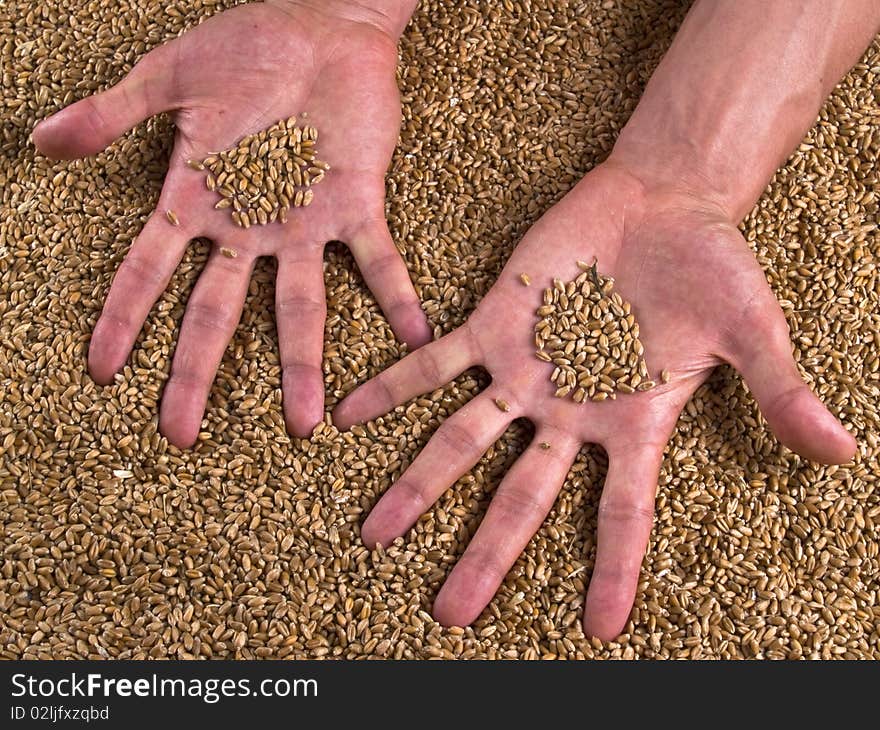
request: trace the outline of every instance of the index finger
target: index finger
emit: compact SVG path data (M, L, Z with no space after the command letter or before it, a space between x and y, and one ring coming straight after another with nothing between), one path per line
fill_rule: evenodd
M397 337L414 349L431 341L432 333L402 256L396 247L384 219L364 226L352 237L350 248L366 283L376 298Z
M150 217L117 270L91 339L88 357L89 370L95 381L101 384L111 383L115 374L121 370L150 311L167 286L188 245L191 233L170 225L164 214L156 211Z

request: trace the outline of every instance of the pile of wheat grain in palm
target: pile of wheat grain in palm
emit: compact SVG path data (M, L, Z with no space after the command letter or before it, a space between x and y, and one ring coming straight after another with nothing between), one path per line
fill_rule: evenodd
M557 387L555 397L569 396L577 403L615 399L617 391L628 393L651 390L657 384L650 377L631 304L613 290L614 278L599 274L595 260L592 265L578 262L581 273L572 281L565 283L557 278L543 293L543 305L536 310L539 320L535 327L536 357L555 365L550 379ZM669 381L668 371L664 370L661 376L663 382ZM524 273L520 278L528 286L528 276Z
M264 225L277 220L284 223L291 207L302 207L310 205L314 194L310 187L322 181L330 165L316 158L317 128L309 125L297 126L297 117L291 117L255 134L243 138L237 146L207 157L201 161L190 160L186 163L195 170L207 170L206 185L209 190L217 192L221 197L215 208L230 209L233 222L244 228L259 224ZM169 210L169 220L174 221Z

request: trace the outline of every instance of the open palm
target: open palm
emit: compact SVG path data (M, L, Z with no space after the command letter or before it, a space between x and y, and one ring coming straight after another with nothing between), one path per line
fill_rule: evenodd
M652 523L654 498L662 454L682 407L718 363L729 361L743 373L767 420L782 442L810 459L839 463L853 456L855 441L802 382L794 362L785 319L745 240L717 211L695 200L667 192L645 190L630 173L607 164L586 176L571 193L536 223L516 249L498 281L463 327L410 355L358 389L337 406L334 417L340 428L376 416L419 394L438 388L469 367L482 364L492 377L491 386L443 423L419 456L374 508L361 529L365 544L388 543L405 532L440 495L478 461L514 418L525 417L535 423L535 439L504 478L476 535L437 597L433 613L444 624L468 624L479 615L548 513L582 444L601 443L609 456L609 468L600 503L596 562L585 608L585 631L606 640L618 635L628 617ZM615 287L634 307L651 376L659 382L660 370L669 370L670 381L651 390L580 405L554 396L553 365L536 358L533 331L542 291L555 277L567 281L581 273L575 260L590 260L596 255L601 272L615 277ZM528 273L533 285L524 287L519 274ZM499 408L495 399L508 402L509 410Z
M163 111L171 112L177 131L168 172L157 207L119 268L92 338L88 364L95 380L106 384L123 365L150 309L166 287L191 238L210 237L215 246L189 301L162 404L160 423L163 432L176 446L191 446L197 436L213 378L239 320L255 260L260 256L277 257L276 312L281 355L285 417L290 431L305 437L323 416L321 361L326 308L322 270L323 247L331 239L348 243L363 274L398 337L414 348L430 340L430 331L407 272L387 228L384 213L384 175L397 140L401 109L395 78L396 41L370 18L354 20L338 14L333 3L311 5L279 2L248 5L221 14L145 56L122 82L104 93L80 101L40 124L34 132L35 143L45 154L63 159L94 154L141 120ZM291 211L289 222L241 229L233 224L227 211L214 210L218 197L205 188L204 174L186 167L186 159L200 159L278 121L302 113L319 131L318 154L332 169L316 189L313 205ZM181 224L172 227L165 216L167 209L175 212ZM235 249L235 259L220 255L220 247Z

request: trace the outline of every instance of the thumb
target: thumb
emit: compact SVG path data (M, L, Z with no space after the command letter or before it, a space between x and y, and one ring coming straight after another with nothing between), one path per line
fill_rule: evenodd
M735 351L729 360L742 374L772 431L781 442L802 456L813 461L836 464L849 461L856 452L857 444L853 437L802 380L793 358L789 331L783 313L774 300L769 306L762 307L757 315L740 330L736 337Z
M105 91L78 101L39 123L33 131L33 141L40 152L51 158L70 159L92 155L102 150L123 134L147 118L166 110L171 106L166 75L168 71L156 50L143 57L122 81Z

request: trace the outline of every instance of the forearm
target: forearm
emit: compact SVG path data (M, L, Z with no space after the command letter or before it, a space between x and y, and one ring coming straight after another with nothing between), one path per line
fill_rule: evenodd
M652 77L641 100L616 144L611 158L638 172L645 182L681 189L708 197L737 222L747 213L771 177L814 122L822 102L871 41L880 26L880 3L875 0L696 0L669 51Z
M396 39L399 38L418 4L418 0L267 0L268 2L304 5L314 7L323 11L334 11L342 16L354 21L369 23L375 25Z

